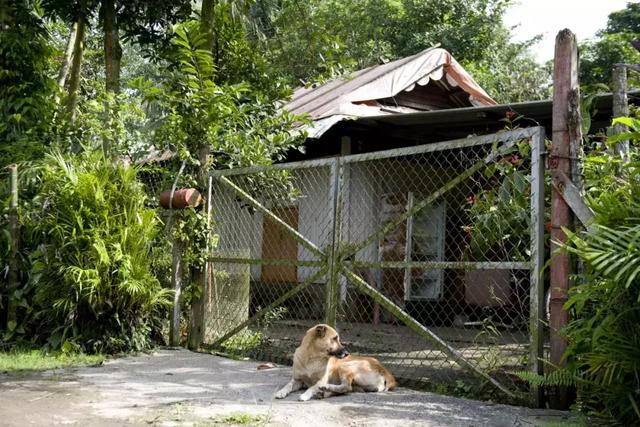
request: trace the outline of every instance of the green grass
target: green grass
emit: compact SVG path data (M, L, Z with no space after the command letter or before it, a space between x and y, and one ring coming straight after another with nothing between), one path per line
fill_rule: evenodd
M214 422L218 424L233 425L246 425L255 426L266 425L270 420L270 416L266 415L255 415L247 413L237 413L226 416L218 417Z
M67 353L47 353L40 350L13 350L6 352L0 352L0 372L17 372L40 371L61 368L101 364L105 359L105 355L91 355Z

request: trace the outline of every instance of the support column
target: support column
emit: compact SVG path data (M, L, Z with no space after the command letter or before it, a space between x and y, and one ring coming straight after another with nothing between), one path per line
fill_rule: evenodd
M335 327L336 323L339 295L340 291L339 286L341 255L340 243L341 241L342 219L342 170L340 158L336 157L335 163L331 164L331 196L333 204L332 213L332 229L331 246L329 256L329 274L326 287L325 298L325 320L328 325Z
M572 158L581 151L577 146L580 133L580 124L577 44L575 34L566 29L559 32L556 38L553 82L554 88L552 122L552 136L553 144L549 164L550 169L572 176ZM551 363L556 366L564 366L565 362L562 358L567 345L566 339L559 332L567 325L569 318L568 313L563 307L567 300L567 294L570 284L571 267L569 254L559 247L566 241L566 236L562 228L570 228L572 224L571 211L558 189L563 189L563 184L554 176L552 195L551 219L552 225L551 236L550 291L551 295L550 304ZM563 407L569 406L567 389L559 388L552 402L554 406Z

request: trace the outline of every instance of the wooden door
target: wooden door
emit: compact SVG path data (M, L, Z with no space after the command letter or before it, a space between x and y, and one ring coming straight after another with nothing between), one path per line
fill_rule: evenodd
M298 256L298 245L295 239L285 230L270 219L266 218L263 223L262 254L263 259L279 259L296 260ZM297 282L297 268L293 265L271 265L263 264L261 272L261 281L266 283L287 282L292 283ZM271 211L294 229L298 229L298 207L287 207L285 208L275 208Z

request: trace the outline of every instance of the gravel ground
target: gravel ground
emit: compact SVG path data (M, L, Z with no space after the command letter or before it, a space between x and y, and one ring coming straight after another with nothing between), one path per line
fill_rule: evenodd
M340 426L526 426L570 423L570 414L565 412L523 408L455 398L401 388L393 392L379 393L359 393L308 402L297 402L298 392L281 401L271 398L276 390L287 382L291 371L289 366L257 371L259 362L232 360L210 355L180 350L163 349L152 354L108 360L102 366L60 370L28 375L0 374L0 426L48 425L57 424L93 426L132 425L199 425Z

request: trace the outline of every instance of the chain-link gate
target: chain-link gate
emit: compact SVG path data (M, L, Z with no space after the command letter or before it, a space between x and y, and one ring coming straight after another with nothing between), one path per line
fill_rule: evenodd
M544 255L543 234L544 212L542 154L545 129L537 127L426 145L310 161L213 172L213 212L218 241L213 258L214 280L206 296L207 306L205 342L213 348L265 360L289 362L306 329L320 322L336 325L349 352L376 356L402 381L420 386L482 380L513 396L524 388L513 372L531 369L539 372L542 349L540 320L542 294L541 269Z

